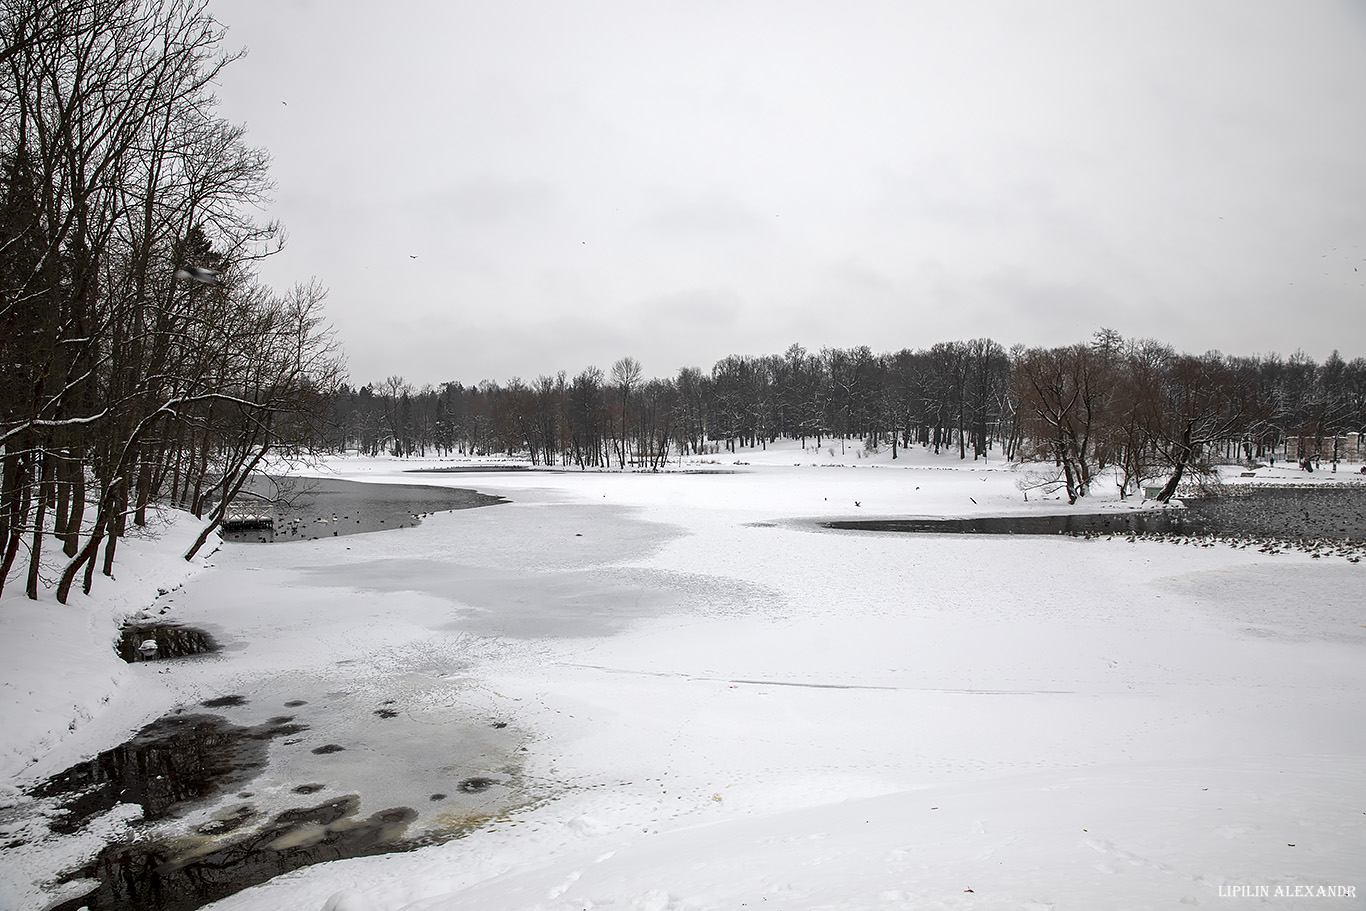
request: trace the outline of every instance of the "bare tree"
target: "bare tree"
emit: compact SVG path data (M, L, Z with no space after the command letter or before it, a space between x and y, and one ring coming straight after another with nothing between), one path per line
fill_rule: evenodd
M211 498L219 513L267 451L291 448L318 435L317 416L329 409L341 364L320 313L322 290L315 282L280 298L254 284L249 265L278 247L278 226L255 224L244 212L269 190L264 153L245 144L243 129L216 118L210 85L234 56L220 52L222 33L203 0L18 0L0 9L0 352L4 382L0 400L0 527L5 555L0 581L7 576L22 534L30 534L28 594L35 598L45 535L54 533L71 560L61 574L56 597L64 602L82 567L88 592L101 545L108 575L127 522L146 523L146 506L163 494L200 512ZM212 286L180 279L189 266L219 278Z
M1146 433L1155 449L1172 472L1157 498L1161 503L1172 499L1187 471L1203 471L1202 459L1212 445L1238 435L1249 411L1248 387L1218 352L1211 352L1201 356L1180 355L1171 359L1164 370L1152 376L1160 386L1144 395Z
M633 392L642 380L643 374L640 363L633 357L627 356L616 361L612 366L611 380L618 397L618 406L620 410L620 432L617 446L619 466L624 469L627 461L629 409Z
M1083 344L1068 347L1045 349L1030 349L1016 365L1015 375L1022 405L1031 416L1035 435L1059 469L1070 503L1087 494L1093 477L1093 434L1098 428L1100 415L1097 405L1097 391L1093 384L1094 359L1091 351Z

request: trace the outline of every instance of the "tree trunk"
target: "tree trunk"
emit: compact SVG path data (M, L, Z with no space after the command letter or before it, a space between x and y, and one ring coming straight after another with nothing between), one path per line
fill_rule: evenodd
M8 557L10 540L16 520L17 507L17 455L7 451L0 462L0 550L7 558L0 563L0 593L2 593L12 558Z
M38 600L38 586L47 502L44 492L53 479L54 462L53 455L43 450L36 450L34 458L41 463L36 472L40 480L39 494L36 499L35 512L26 593L30 600Z
M70 460L69 453L64 451L51 453L57 498L54 515L54 536L64 542L68 527L71 505Z
M98 547L91 551L90 558L86 561L82 589L83 593L88 596L90 594L93 584L93 576L96 564L95 557ZM103 531L100 532L101 537L100 540L103 540Z
M8 526L8 539L4 544L4 557L0 565L0 593L14 563L23 534L30 506L31 489L28 480L23 459L16 454L12 461L6 460L6 477L9 484L8 497L9 502L5 504L5 516Z
M97 520L96 526L86 544L66 567L59 581L56 592L56 598L59 603L65 604L76 575L80 570L82 566L88 564L93 566L93 558L102 542L103 534L103 521ZM87 578L86 592L88 592L91 579Z
M1069 505L1074 505L1079 497L1076 474L1073 465L1073 461L1069 451L1066 438L1059 428L1059 435L1055 444L1057 448L1056 456L1059 464L1063 471L1066 491L1068 496Z
M108 577L112 577L113 562L118 540L125 533L129 501L128 483L126 479L121 479L117 484L115 505L117 510L110 514L108 521L109 526L102 570L102 574Z
M1174 495L1178 487L1183 475L1185 466L1185 459L1178 461L1173 473L1156 498L1157 502L1167 503Z
M77 554L85 506L85 466L74 456L70 466L71 476L71 501L64 541L63 551L67 557L73 557Z
M134 524L140 527L146 527L146 507L151 493L151 462L148 454L144 448L140 462L134 501L135 505Z

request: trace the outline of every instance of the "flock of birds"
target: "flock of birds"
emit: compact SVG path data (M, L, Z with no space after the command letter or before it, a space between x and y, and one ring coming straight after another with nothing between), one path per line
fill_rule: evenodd
M1283 538L1244 534L1214 534L1192 535L1173 532L1126 532L1117 536L1130 543L1143 540L1202 547L1213 547L1220 543L1239 550L1254 547L1261 553L1270 555L1297 552L1305 553L1316 559L1327 557L1342 557L1353 563L1358 563L1366 553L1366 541L1319 538ZM1113 540L1117 535L1113 533L1087 531L1063 533L1087 540L1098 539Z
M1356 564L1366 555L1366 487L1354 485L1325 489L1282 488L1273 495L1253 489L1231 492L1212 499L1187 501L1187 509L1206 526L1214 526L1224 530L1196 534L1167 531L1117 533L1131 542L1139 539L1206 547L1222 544L1238 549L1254 548L1263 554L1304 553L1316 559L1338 556ZM1118 534L1103 532L1075 533L1077 537L1113 539Z
M303 540L324 537L321 533L309 534L313 526L320 525L327 526L343 522L353 521L357 526L363 522L361 518L352 519L349 515L339 515L335 512L328 516L319 516L311 520L301 517L293 517L282 523L275 537L259 536L258 542L268 543L280 537L288 536ZM412 522L402 521L390 526L384 517L380 517L377 521L379 525L388 528L401 528L418 525L422 519L434 514L430 512L411 513L406 516ZM332 529L331 536L338 536L341 529Z

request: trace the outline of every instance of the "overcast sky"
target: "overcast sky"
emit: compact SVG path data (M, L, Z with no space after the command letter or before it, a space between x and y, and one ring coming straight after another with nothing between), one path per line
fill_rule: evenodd
M809 2L591 2L425 2L212 0L230 49L250 50L221 77L219 110L271 153L277 190L268 215L285 222L290 242L261 272L279 290L314 276L330 288L328 305L357 385L397 373L418 384L572 373L631 354L654 377L735 354L866 344L878 352L988 335L1005 344L1058 345L1086 339L1101 325L1195 351L1366 356L1366 3L1362 2Z

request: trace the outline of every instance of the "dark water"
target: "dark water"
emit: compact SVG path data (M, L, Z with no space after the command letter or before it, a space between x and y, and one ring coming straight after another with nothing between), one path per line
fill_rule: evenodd
M851 530L952 534L1036 535L1173 532L1184 534L1203 534L1203 524L1174 509L1149 513L1034 515L996 517L839 520L823 523L827 528Z
M75 876L100 881L94 891L54 906L53 911L157 909L161 911L189 911L290 871L320 862L414 849L419 844L403 841L404 831L417 814L411 807L392 808L358 820L359 797L347 794L314 806L283 811L252 834L207 851L189 851L167 842L132 842L110 846ZM247 803L236 814L223 819L223 825L235 828L252 821L256 811Z
M207 632L191 627L167 623L132 623L121 628L119 638L115 644L115 650L124 661L132 663L183 657L217 650L217 645ZM155 651L143 646L149 641L154 641L157 647Z
M1303 487L1235 487L1217 496L1184 500L1185 507L1121 513L1010 516L943 519L926 518L855 520L840 520L823 523L829 529L951 534L957 533L1039 535L1073 534L1078 535L1117 534L1242 537L1268 540L1366 542L1366 485Z
M1366 542L1366 484L1336 486L1292 487L1233 487L1220 496L1186 501L1187 510L1207 525L1213 534L1299 541L1317 540Z
M79 833L93 820L121 803L140 805L143 819L131 826L131 837L108 845L91 861L62 875L62 883L83 882L91 891L52 907L61 911L142 911L189 911L298 868L326 861L408 850L468 833L488 819L478 814L465 815L437 832L411 837L408 829L420 814L410 806L395 806L361 817L359 794L336 793L335 782L305 781L292 788L293 794L317 795L318 803L279 811L261 808L249 787L266 768L271 743L307 750L310 727L293 714L276 716L256 725L235 724L222 715L195 711L167 716L141 729L127 742L46 780L31 791L29 796L49 801L46 827L57 836ZM185 833L169 835L145 828L149 823L176 818L217 801L224 807ZM455 784L461 794L482 794L504 780L472 775ZM248 704L242 695L226 695L202 702L200 708L235 709ZM311 749L315 755L344 751L339 743ZM445 803L446 793L433 793L428 801ZM291 707L308 706L307 700L290 700Z
M223 539L234 542L261 543L314 539L417 526L423 516L436 512L474 508L507 502L504 498L483 494L468 489L370 483L335 480L254 478L249 492L274 501L274 530L260 528L221 531Z
M165 818L188 805L223 793L248 781L265 767L269 740L302 732L307 728L283 717L261 726L247 727L231 724L220 716L208 714L182 714L164 717L142 729L127 742L48 779L32 791L34 797L58 799L59 814L49 821L50 830L58 834L72 834L119 803L140 804L146 822Z

